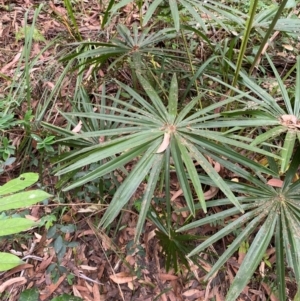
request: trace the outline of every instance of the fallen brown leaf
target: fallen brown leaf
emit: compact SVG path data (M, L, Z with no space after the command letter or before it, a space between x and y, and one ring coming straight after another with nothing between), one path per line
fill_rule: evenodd
M178 276L170 274L160 273L158 275L161 280L169 281L178 279Z
M165 134L164 132L164 137L163 141L159 147L156 153L161 153L165 151L169 145L170 141L170 134L166 132Z
M0 293L2 293L10 286L14 284L17 285L22 285L26 283L27 281L28 280L24 277L15 277L17 278L12 278L6 281L1 285L0 286Z
M132 276L127 273L123 272L121 272L110 276L110 279L114 282L118 284L122 284L131 282L137 278L137 276Z
M274 179L270 179L267 183L269 185L274 187L278 187L281 188L283 184L283 181L279 179L273 178Z

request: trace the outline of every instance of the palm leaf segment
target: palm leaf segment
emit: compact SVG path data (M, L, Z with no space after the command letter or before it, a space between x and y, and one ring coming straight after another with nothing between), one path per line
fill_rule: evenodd
M126 102L116 98L106 96L106 98L112 100L117 106L102 105L100 113L76 113L76 117L103 120L108 124L115 123L119 126L97 131L73 135L62 140L89 140L96 137L106 138L105 142L83 148L70 154L60 161L65 163L58 170L56 175L60 176L78 171L82 168L96 162L101 162L100 166L74 182L63 190L66 191L103 177L137 158L137 163L124 181L117 190L101 221L102 227L107 227L116 217L133 195L143 180L147 179L147 187L143 200L137 228L137 236L141 231L157 183L162 170L175 169L182 190L188 207L191 213L195 215L195 203L193 197L193 190L201 204L202 208L206 213L206 205L198 173L194 162L208 174L211 179L224 193L233 204L242 212L243 208L229 187L210 163L208 157L214 155L216 159L224 157L229 161L237 162L263 172L271 173L268 169L263 167L233 151L229 146L240 147L269 155L269 153L211 130L206 128L219 128L225 126L236 126L235 121L228 118L224 120L219 113L214 113L215 109L235 100L234 98L230 98L197 111L195 107L201 98L201 94L190 102L178 113L178 86L175 74L171 82L170 90L167 96L169 105L165 105L153 87L140 75L139 80L150 101L145 99L131 88L117 81L119 86L133 98L134 102ZM168 178L165 183L170 183ZM166 173L166 177L171 176Z

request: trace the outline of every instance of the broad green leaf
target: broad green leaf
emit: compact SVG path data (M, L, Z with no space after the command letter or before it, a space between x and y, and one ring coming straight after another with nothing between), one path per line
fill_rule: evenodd
M210 154L210 157L217 162L218 162L227 169L235 173L239 176L247 180L247 181L253 185L249 185L241 183L235 183L231 181L226 181L227 185L229 185L232 190L240 192L246 195L249 193L252 195L259 195L264 198L271 196L274 191L271 186L268 185L264 182L259 179L251 174L250 172L246 171L244 167L239 167L235 162L231 162L228 160L222 158L218 155ZM264 171L260 169L260 164L252 165L252 169L262 173ZM215 185L213 182L212 183L208 183L208 185ZM200 175L200 179L203 183L203 180ZM272 175L277 175L276 173Z
M288 131L285 138L282 150L281 151L281 160L282 158L280 172L283 174L287 169L290 162L291 157L293 153L296 137L296 131Z
M27 230L33 226L37 224L36 223L28 219L24 218L10 218L8 219L0 220L0 237L21 232Z
M36 288L30 288L32 289L27 289L25 290L21 293L18 301L39 301L39 290Z
M267 218L263 225L261 226L252 243L239 269L237 273L226 297L226 301L236 300L245 287L248 281L249 281L263 257L273 235L276 223L278 216L276 210L276 208L272 208L272 210L268 211L264 209L266 215L268 214Z
M192 129L190 130L184 130L184 132L188 132L186 133L192 132L192 134L196 134L197 136L204 137L208 139L212 139L216 141L220 142L226 145L232 145L236 147L246 149L250 151L273 157L280 159L280 157L272 153L266 151L259 148L237 140L225 137L222 133L215 132L203 130Z
M19 193L0 198L0 212L6 210L22 208L24 208L42 201L47 199L47 198L51 197L51 195L41 190L30 190L32 191L19 192Z
M153 164L151 170L147 183L147 188L143 197L143 198L139 215L138 221L136 226L135 235L135 241L139 238L142 232L150 204L154 194L155 188L156 188L159 177L163 164L164 154L156 154L156 159Z
M0 270L1 272L9 270L17 266L26 263L21 260L21 259L14 255L7 253L0 252Z
M60 235L55 239L54 243L54 247L56 254L59 253L62 249L64 245L64 243L63 239L61 235Z
M65 117L69 116L80 117L86 117L92 119L97 119L123 123L134 126L142 126L140 127L146 126L150 124L154 124L155 120L152 116L152 114L150 118L145 116L138 114L130 112L124 114L128 115L130 116L124 116L111 114L89 113L75 112L77 113L64 113ZM128 112L121 109L108 107L104 106L104 108L106 108L111 111L122 112ZM109 132L111 131L113 135L114 133L111 128L107 130L102 130L103 134L105 136L111 133ZM113 130L121 132L122 130L123 129L115 129ZM141 111L140 113L146 113L147 112L141 110ZM80 137L77 133L74 137ZM127 130L125 129L124 129L125 132ZM157 123L160 124L162 123Z
M168 105L169 105L168 109L169 113L169 120L170 124L174 124L177 114L178 98L178 85L177 81L176 74L174 74L171 82L169 94L169 101Z
M32 185L38 181L38 177L39 177L37 173L25 173L21 175L18 178L11 180L2 186L0 188L0 196L7 194L14 193L18 191L22 190ZM1 197L0 200L1 202ZM1 211L1 207L0 209Z

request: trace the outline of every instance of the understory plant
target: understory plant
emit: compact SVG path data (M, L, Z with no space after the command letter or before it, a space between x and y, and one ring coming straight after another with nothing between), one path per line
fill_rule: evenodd
M237 197L245 213L237 217L239 210L235 207L228 208L231 202L227 198L207 202L207 207L217 207L224 208L219 212L192 222L180 228L178 232L186 231L216 222L221 222L225 226L198 246L186 256L190 257L201 252L217 241L232 233L236 236L226 250L219 258L207 275L206 280L215 277L216 273L237 250L242 244L250 238L251 244L240 266L225 300L236 300L256 270L270 244L274 245L276 249L276 261L275 268L277 275L277 284L279 295L279 300L286 300L286 272L285 261L293 272L297 285L300 285L300 257L299 253L300 247L299 233L300 229L300 200L299 196L300 186L300 180L297 174L300 164L300 147L298 143L292 160L285 174L279 174L276 162L273 158L269 158L269 165L278 175L268 180L255 177L250 173L239 167L234 168L236 175L248 182L244 183L226 182L231 189L242 196ZM210 185L214 183L201 175L202 182Z
M252 242L227 296L228 301L235 300L241 292L255 271L270 243L274 243L276 247L276 267L280 301L285 299L285 258L299 285L299 216L298 192L300 185L296 175L300 160L299 140L300 88L300 58L297 62L296 97L290 96L271 59L267 56L268 61L275 75L281 95L280 100L260 87L242 70L248 43L254 32L264 39L252 62L251 70L255 67L271 34L272 29L299 32L299 20L279 19L287 1L256 14L257 0L251 1L251 11L247 15L219 1L169 0L169 14L173 20L174 28L163 27L154 20L150 27L146 27L161 8L162 0L151 1L145 14L140 13L140 26L117 24L115 37L104 41L73 43L71 53L60 60L62 64L67 62L64 72L56 81L55 88L45 96L47 100L36 115L36 125L42 120L54 97L58 92L68 71L78 62L78 70L72 112L67 113L55 108L68 122L67 129L43 122L43 127L56 134L55 141L64 147L61 155L53 160L56 164L57 187L67 191L80 188L88 183L99 185L99 192L104 179L116 183L116 173L121 174L123 179L117 185L111 200L106 203L100 198L106 208L98 227L108 228L124 208L129 205L143 182L147 184L140 206L135 236L136 243L143 230L145 219L149 218L158 229L157 235L166 254L167 269L173 261L177 272L177 257L187 266L189 262L185 255L192 257L235 230L236 238L209 272L207 279L212 277L245 241ZM222 44L213 46L208 34L218 29L233 33L237 46L242 36L237 66L221 56L217 57L228 67L226 75L234 83L230 85L221 80L220 70L213 53L205 63L191 53L185 35L195 44L204 43L206 48L213 52L223 48ZM25 47L18 70L24 58L25 65L23 85L13 84L9 95L11 103L17 105L26 98L29 108L31 99L30 72L38 61L38 55L30 64L29 57L34 31L34 24L25 36ZM176 175L190 214L185 224L177 232L172 222L172 208L170 186L172 173ZM133 88L121 82L118 73L115 80L101 84L102 94L91 93L85 90L85 85L100 67L106 69L105 79L111 79L110 71L118 72L122 69L129 73ZM193 241L199 238L183 232L218 221L225 221L225 227L191 251L182 240ZM149 217L149 208L158 188L164 192L165 212L164 221L158 215ZM112 16L132 1L124 0L117 3L111 0L102 22L102 27L108 26ZM218 187L224 195L222 200L205 201L203 184ZM33 134L29 126L26 139L35 138L39 140L38 148L51 151L54 135L43 139ZM226 170L237 174L246 183L237 183L226 181L215 167L216 162ZM76 40L82 40L70 2L65 0ZM198 210L206 211L216 206L224 208L221 212L196 220ZM205 87L207 80L220 84L215 91ZM257 163L257 155L269 158L266 165ZM190 82L186 90L185 82L178 80L180 71ZM91 67L92 76L82 77L87 67ZM230 58L234 57L234 43L230 42L232 55L223 54ZM167 47L175 41L177 45L177 50ZM244 153L253 155L255 159L249 159ZM53 105L46 119L50 120ZM211 103L203 104L206 96ZM0 202L13 196L1 197ZM107 91L108 86L113 88L113 93ZM222 93L224 87L231 93ZM142 12L142 3L137 4ZM212 101L211 94L218 100ZM40 55L49 48L45 47Z
M23 209L29 206L45 200L51 196L47 193L41 190L34 190L22 191L35 184L38 180L38 175L34 173L24 173L17 178L10 181L0 187L0 212L2 212L0 219L0 237L6 236L27 230L35 226L39 226L39 224L29 219L18 216L12 216L9 214L9 210L18 209ZM18 265L25 263L18 257L9 253L0 252L0 271L6 271L13 268Z
M300 134L299 130L300 126L300 56L298 56L296 66L296 74L295 93L289 93L284 83L280 77L270 57L266 55L269 63L274 73L276 80L274 78L273 92L269 93L262 88L257 84L246 74L242 72L240 74L240 81L243 86L247 88L247 92L240 90L228 85L216 78L214 80L234 91L238 95L248 101L245 106L241 106L236 109L229 112L224 112L223 115L236 119L240 127L248 126L248 133L253 126L257 131L255 137L248 140L252 145L261 145L265 143L269 143L280 148L279 154L281 158L279 164L280 173L284 173L287 169L295 149L295 143L300 141ZM248 123L245 118L245 115L249 116ZM248 135L245 134L244 140L247 140ZM234 68L234 64L230 63L231 67Z
M73 113L63 113L65 117L88 120L90 125L96 120L101 120L106 126L110 126L113 122L115 126L94 131L75 133L44 123L45 127L62 135L61 143L82 142L81 148L64 155L57 163L61 163L56 170L56 176L63 176L68 180L83 168L97 162L99 166L62 189L68 191L96 179L100 179L111 172L119 169L133 160L137 162L116 191L101 221L99 226L108 227L128 202L143 181L147 180L147 188L142 203L136 230L136 240L141 233L151 200L160 178L164 180L167 211L170 229L170 174L174 169L191 215L195 216L195 204L192 190L196 194L205 213L206 204L197 169L201 168L239 210L244 211L236 197L208 159L211 155L215 155L215 161L222 157L226 157L228 162L232 161L254 169L259 173L274 174L271 170L262 166L234 151L231 147L238 147L270 156L270 153L248 144L227 137L221 131L217 133L214 129L236 125L236 120L225 119L214 110L239 99L231 97L202 109L197 109L202 96L201 94L183 107L178 108L178 86L175 74L172 78L169 93L164 93L167 105L145 78L139 75L139 81L148 98L144 98L130 87L120 82L116 81L120 88L129 95L130 100L124 101L120 93L118 98L102 94L102 97L111 101L110 105L101 105L98 112L90 113L79 112ZM232 167L222 161L225 167ZM84 141L90 145L83 146ZM190 181L186 175L187 170Z

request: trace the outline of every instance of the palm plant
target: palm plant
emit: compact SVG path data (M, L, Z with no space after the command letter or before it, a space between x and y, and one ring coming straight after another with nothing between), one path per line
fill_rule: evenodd
M182 61L186 60L184 51L168 49L162 49L156 46L158 43L176 38L177 34L173 28L166 28L149 34L150 28L144 29L141 33L135 24L132 26L133 30L132 34L126 26L119 24L117 27L118 38L113 38L108 42L83 42L71 44L70 46L76 46L76 50L62 59L62 61L72 61L74 58L84 60L84 65L95 64L95 66L99 66L107 62L109 58L114 58L114 62L109 65L108 71L118 64L124 64L124 62L128 62L132 64L133 70L140 73L146 68L147 62L153 58L151 57L159 58L158 61L167 59L170 60Z
M88 112L64 113L69 118L75 118L89 120L86 124L92 124L94 120L99 120L108 127L98 130L85 132L78 134L47 124L43 124L47 128L55 131L65 136L60 141L65 143L80 142L81 148L65 155L63 159L56 161L60 164L55 175L59 176L73 174L85 167L95 162L103 162L100 166L63 189L67 191L104 176L137 158L138 162L117 190L99 225L106 227L113 221L135 192L143 180L147 177L147 188L144 195L136 229L136 240L140 235L154 191L160 176L165 178L165 194L168 215L170 218L170 168L174 168L191 215L195 215L195 206L191 185L205 212L206 208L203 192L196 167L193 160L201 167L239 210L243 210L232 191L222 178L209 162L208 157L214 155L217 161L222 157L226 157L230 161L237 162L254 169L259 173L275 174L272 171L244 157L229 147L238 147L270 155L270 153L248 144L229 138L224 135L208 128L216 129L226 126L234 126L237 121L228 119L224 120L220 113L214 113L214 110L237 99L229 98L200 110L195 110L198 103L201 99L201 95L192 100L182 109L178 113L178 86L175 74L171 82L169 93L164 95L168 102L168 107L164 105L163 101L147 80L140 76L139 81L151 103L145 99L131 88L116 80L118 84L131 98L130 102L124 101L119 98L102 95L106 100L112 101L113 105L104 104L100 105L100 112L94 113ZM223 166L233 167L222 160ZM190 184L186 175L186 170L190 179ZM97 142L93 141L97 136Z
M300 164L300 147L298 146L287 171L285 172L283 181L279 180L281 175L277 174L276 178L269 182L263 178L258 179L246 171L241 168L236 167L235 171L238 176L247 180L248 184L229 182L226 183L232 190L244 196L237 197L245 213L239 217L231 218L235 215L239 213L237 208L225 208L218 213L214 214L181 227L178 232L185 231L218 221L225 221L225 227L206 240L189 253L188 257L193 256L229 234L238 231L239 233L234 240L226 250L219 258L210 271L206 276L207 279L211 278L233 254L240 246L243 242L252 237L252 243L238 271L227 295L226 300L236 300L250 279L263 258L268 247L273 238L276 250L276 260L277 282L279 290L279 300L286 300L285 283L285 268L284 253L288 265L294 273L298 286L300 282L300 258L299 254L300 246L299 232L300 228L299 192L300 184L300 179L294 181L296 174ZM221 206L227 206L231 203L227 198L218 200L207 202L207 207ZM269 164L277 173L276 163L272 158L269 158ZM213 186L213 182L200 176L202 182Z
M264 132L259 134L251 143L251 145L258 145L270 141L274 143L276 138L285 134L283 145L281 145L280 158L281 156L280 171L282 174L287 170L291 157L293 153L296 140L300 141L299 125L300 113L300 56L297 60L297 70L295 92L295 97L290 96L273 63L267 54L268 61L275 75L281 95L281 101L280 102L258 85L244 73L240 72L241 84L250 89L246 93L224 83L217 78L214 79L237 93L241 97L248 101L242 109L234 110L230 112L224 113L224 115L237 119L240 126L253 126L260 129L267 128ZM246 114L251 117L248 122L244 123ZM233 69L233 64L229 63ZM250 94L250 91L254 94Z

